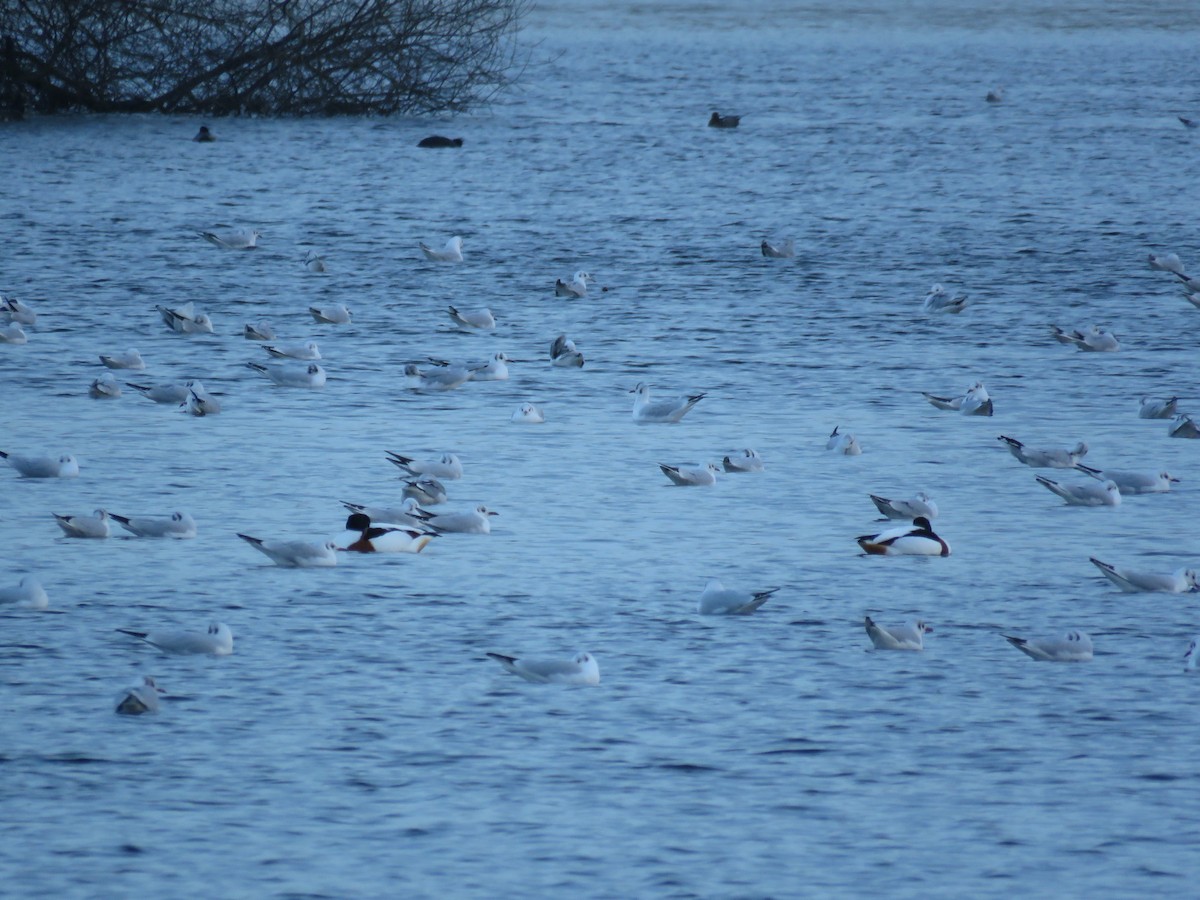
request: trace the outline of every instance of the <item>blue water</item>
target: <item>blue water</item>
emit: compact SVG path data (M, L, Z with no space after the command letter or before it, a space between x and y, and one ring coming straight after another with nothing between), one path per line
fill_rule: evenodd
M0 127L0 286L40 312L27 346L0 345L0 450L78 456L80 478L32 482L0 468L0 587L35 572L51 596L48 612L0 609L0 871L12 896L780 897L785 896L1191 896L1199 873L1195 682L1182 673L1182 654L1200 622L1191 596L1118 594L1086 559L1158 571L1197 563L1198 446L1136 416L1140 397L1177 395L1195 411L1197 311L1145 256L1174 250L1200 270L1193 180L1198 140L1175 116L1200 117L1193 65L1199 28L1192 4L867 3L845 6L549 3L531 11L524 34L533 61L521 85L489 109L455 119L215 120L216 144L192 144L199 119L59 116ZM277 569L234 535L318 539L341 528L343 501L397 505L402 488L384 453L459 454L466 469L447 506L497 509L490 536L442 536L421 556L341 558L334 569ZM1088 441L1092 466L1168 470L1183 480L1170 494L1129 498L1117 509L1066 508L995 441L1003 433L1043 448ZM949 559L862 558L853 538L879 527L867 493L905 497L922 488L937 498ZM222 414L199 420L136 396L90 400L98 355L131 347L149 364L128 381L200 379L223 400ZM317 339L331 380L322 392L275 388L243 365L262 356L240 329L266 317L286 341ZM188 510L200 525L195 541L66 540L49 515L103 508L128 516ZM429 396L404 390L402 366L425 358L482 359L501 349L516 359L511 379ZM599 687L532 686L501 671L484 653L566 658L585 648L600 661ZM213 618L233 627L236 653L225 659L164 657L114 629L201 628ZM655 464L701 463L754 446L768 469L702 489L672 488ZM1073 627L1092 634L1097 658L1079 665L1035 664L1000 634L1053 635ZM707 577L779 593L750 618L699 618L694 606ZM634 426L629 389L642 380L659 394L708 393L679 426ZM862 615L890 623L920 617L934 625L923 654L869 652ZM145 673L169 690L157 717L114 716L115 691ZM956 393L980 378L996 402L992 420L938 412L919 393ZM184 338L164 330L153 307L189 301L211 314L216 334ZM1120 352L1085 355L1050 339L1050 324L1115 331ZM256 252L221 252L194 232L243 225L265 234ZM934 281L971 295L961 317L929 318L919 306ZM492 308L495 333L455 332L446 305ZM566 331L587 355L584 370L550 368L549 342ZM463 265L428 264L416 246L464 236ZM597 278L586 300L555 299L553 281L584 268ZM316 326L304 308L339 301L355 313L351 326ZM859 437L861 457L831 457L823 447L835 424ZM762 259L762 238L795 238L795 259ZM464 137L462 151L417 150L430 132ZM526 399L545 408L544 427L508 423ZM736 132L704 127L712 109L745 116ZM309 248L326 254L330 272L314 276L299 261Z

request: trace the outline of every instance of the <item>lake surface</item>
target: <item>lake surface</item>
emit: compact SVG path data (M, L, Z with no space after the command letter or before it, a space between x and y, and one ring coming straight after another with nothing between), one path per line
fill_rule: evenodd
M1138 419L1139 398L1175 396L1197 412L1197 311L1146 254L1175 251L1200 270L1194 179L1200 136L1175 117L1197 117L1194 4L1023 3L597 4L540 4L526 21L532 63L522 84L489 109L453 119L214 120L215 144L193 144L198 118L61 117L0 126L0 287L39 311L26 346L0 345L0 450L78 456L79 479L30 481L0 468L0 588L35 572L50 593L49 611L0 609L0 869L11 896L447 897L1192 896L1200 873L1196 691L1181 658L1200 621L1192 595L1119 594L1087 560L1161 572L1199 564L1200 443L1167 438L1167 422ZM403 488L386 450L423 457L456 452L466 468L446 507L496 509L491 535L443 535L420 556L341 556L335 569L279 569L234 534L318 540L341 529L344 501L397 506ZM1064 506L995 440L1004 433L1039 448L1088 443L1097 468L1169 470L1181 484L1100 510ZM949 558L864 558L853 539L881 527L867 494L906 497L923 488L936 498ZM222 399L222 414L198 419L139 397L89 399L99 355L132 347L148 361L135 383L199 378ZM67 540L50 515L100 508L128 516L190 511L200 526L195 541ZM244 364L266 359L241 326L266 317L285 341L318 340L330 381L321 392L274 387ZM431 395L406 390L402 366L431 357L479 361L500 350L514 358L510 379ZM567 659L585 649L600 662L599 687L532 685L503 672L485 652ZM237 635L230 658L165 657L114 629L200 629L215 618ZM712 462L748 446L766 459L765 473L724 477L711 489L672 487L656 465ZM1056 635L1075 627L1093 636L1096 659L1077 665L1035 663L1000 637ZM695 603L707 579L779 593L750 617L698 617ZM708 394L678 426L634 426L629 390L644 380L658 396ZM863 615L891 624L922 617L934 627L923 653L869 652ZM115 716L116 690L145 673L170 691L155 717ZM997 410L990 420L937 411L920 393L958 394L982 379ZM1119 353L1082 353L1053 341L1049 328L1095 325L1117 333ZM215 321L215 335L173 335L153 308L192 301ZM263 231L257 251L221 251L195 233L237 226ZM928 316L920 303L933 282L970 296L961 316ZM450 323L447 305L493 310L495 331L464 334ZM549 344L566 332L588 358L583 370L550 367ZM597 279L585 299L555 298L554 281L584 269ZM305 308L340 301L354 312L350 326L316 325ZM464 237L462 265L428 263L417 249ZM824 443L835 425L858 436L861 457L831 456ZM763 259L761 239L795 239L794 259ZM430 132L464 137L461 151L417 150ZM545 426L508 422L525 400L544 407ZM706 128L712 110L744 115L738 130ZM327 274L305 271L305 250L326 254Z

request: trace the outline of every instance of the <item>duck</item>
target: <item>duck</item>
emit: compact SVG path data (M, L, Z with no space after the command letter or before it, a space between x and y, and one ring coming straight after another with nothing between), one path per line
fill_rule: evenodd
M361 512L352 512L347 519L344 532L332 539L338 550L366 553L391 553L398 552L419 553L438 535L414 528L374 525L368 516Z
M914 517L911 527L893 529L873 535L866 535L855 538L866 554L874 555L902 555L949 556L951 552L949 544L932 530L929 519L923 516Z
M737 128L740 123L741 115L729 115L721 116L718 111L713 111L708 122L708 127L723 128L728 129Z
M197 134L192 138L193 142L214 142L216 137L207 125L200 125Z
M463 138L450 138L440 135L431 135L420 140L417 145L420 148L458 148L463 146Z

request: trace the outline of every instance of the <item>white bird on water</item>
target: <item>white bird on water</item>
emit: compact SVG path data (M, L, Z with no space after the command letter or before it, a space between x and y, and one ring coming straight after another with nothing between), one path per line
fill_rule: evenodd
M571 367L582 368L585 363L584 356L577 348L574 342L563 334L558 336L552 344L551 351L551 357L552 365L559 367Z
M452 390L471 380L472 371L464 367L454 366L439 367L429 370L424 370L415 364L407 364L404 370L405 386L410 390L426 392L436 392Z
M1073 449L1057 449L1043 450L1031 449L1018 440L1000 434L999 438L1016 459L1030 467L1057 468L1075 468L1081 458L1088 453L1088 445L1081 440Z
M1012 645L1035 660L1042 661L1075 662L1092 660L1093 656L1093 645L1089 635L1079 631L1071 631L1058 638L1046 638L1033 640L1007 635L1002 636Z
M109 514L103 509L97 509L93 516L71 515L63 515L53 514L56 521L67 537L101 539L108 538L110 534Z
M598 664L592 655L583 651L568 661L560 660L526 659L489 652L487 656L496 661L507 671L533 683L543 683L585 685L597 685L600 680Z
M448 308L448 315L455 323L464 328L479 330L490 330L496 328L496 321L490 309L485 307L475 310L461 310L451 304Z
M650 387L642 381L629 392L635 394L632 416L636 424L662 423L669 424L677 423L707 394L703 393L673 398L668 400L650 401Z
M213 323L207 314L195 312L194 303L189 301L181 306L172 308L160 305L155 307L166 326L176 333L190 334L213 333L214 329Z
M445 453L435 460L421 460L396 453L392 451L386 451L389 461L400 468L409 475L416 476L427 476L452 480L462 479L464 470L461 461L457 455L452 453Z
M1091 352L1112 352L1120 349L1119 343L1114 335L1096 325L1092 325L1086 333L1078 330L1067 332L1056 326L1052 326L1055 338L1061 343L1073 344L1079 350Z
M964 294L952 295L940 284L933 284L923 301L922 306L924 311L934 313L947 313L954 314L961 313L967 305L968 297Z
M257 322L244 324L243 336L248 340L263 341L270 341L275 339L276 335L274 329L268 320L258 320Z
M1037 482L1063 499L1068 505L1091 506L1119 506L1121 502L1121 493L1116 483L1111 480L1107 480L1100 484L1093 483L1075 484L1063 484L1039 475L1035 477Z
M111 369L121 369L144 370L145 364L138 350L132 348L120 353L108 354L100 354L99 358L102 364Z
M145 676L119 694L115 709L116 713L124 715L138 715L158 712L159 708L158 694L166 694L165 690L157 686L154 678L150 676Z
M1094 557L1089 557L1089 561L1098 568L1103 575L1123 592L1130 593L1146 592L1177 593L1191 592L1197 589L1197 571L1190 569L1180 568L1171 573L1153 573L1117 568Z
M556 297L566 297L581 298L587 295L587 284L592 278L589 273L582 271L577 271L570 282L565 282L561 279L556 280L555 291Z
M878 624L868 615L864 620L865 629L875 649L919 651L923 650L923 638L925 633L932 633L933 629L921 619L898 626L886 627Z
M215 397L208 393L201 382L195 381L190 386L186 400L181 406L185 407L187 412L192 416L201 417L218 414L221 410L221 404Z
M111 372L105 372L91 382L88 395L94 399L112 399L119 398L122 393L120 384Z
M410 497L399 508L383 507L375 507L342 501L342 505L352 513L361 513L367 516L373 523L423 528L433 516L421 508L417 500Z
M840 432L840 426L835 426L826 443L826 449L842 455L853 456L861 455L862 451L861 446L853 434Z
M881 514L889 519L910 521L918 517L924 517L930 519L937 517L938 509L936 502L924 491L918 491L914 497L909 499L889 499L877 495L869 494L870 498Z
M168 516L151 516L129 517L109 513L109 517L130 533L139 537L167 537L179 539L187 539L196 538L197 526L192 516L184 512L177 511Z
M315 273L325 273L327 269L324 257L309 249L303 258L304 265L307 271Z
M1179 483L1180 479L1172 476L1167 471L1151 472L1144 472L1117 470L1100 470L1078 463L1074 468L1101 482L1114 482L1122 495L1131 495L1166 492L1171 491L1171 483Z
M165 653L180 655L200 655L227 656L233 653L233 634L228 625L215 621L210 623L205 632L175 631L161 631L143 632L118 628L118 632L140 639Z
M993 403L985 387L981 381L977 381L969 387L962 396L954 397L944 397L922 392L924 397L937 408L949 411L957 411L964 415L992 416L994 411Z
M33 457L18 455L0 451L0 458L5 459L21 476L29 478L44 478L55 477L72 478L79 476L79 465L72 455L64 455L57 458L47 457Z
M48 596L38 579L33 576L24 576L16 587L0 588L0 606L9 605L39 610L48 608Z
M279 567L329 567L337 565L336 548L332 540L320 544L299 540L265 540L244 534L238 532L238 536L272 560Z
M496 511L491 510L483 505L479 505L473 510L465 512L457 512L435 513L431 514L428 524L440 532L466 534L489 534L491 530L490 517L498 515Z
M15 297L0 295L0 324L6 324L35 325L37 320L37 313L30 307Z
M1149 266L1152 270L1165 271L1181 276L1185 276L1185 271L1179 256L1174 253L1159 255L1150 252L1149 257Z
M284 387L321 388L325 386L327 379L327 372L318 363L310 363L306 366L302 364L262 364L255 362L248 362L246 366L265 376L275 384Z
M438 479L423 475L420 479L406 480L403 495L405 499L412 499L423 505L438 505L446 502L448 497L445 487Z
M276 358L287 358L299 360L318 360L322 358L318 345L314 340L301 343L283 344L264 344L260 346L270 356Z
M146 385L126 382L127 386L133 388L143 396L156 403L177 405L186 402L192 382L171 384L153 385Z
M1184 672L1189 672L1196 671L1200 660L1200 634L1192 639L1184 656L1185 663Z
M0 344L23 345L28 342L28 337L18 322L12 322L0 328Z
M697 603L697 612L702 615L749 615L766 603L780 588L775 588L754 592L726 588L719 579L712 578L707 583Z
M759 473L764 471L764 462L761 456L752 448L747 448L737 454L725 456L722 461L725 472L730 473Z
M1148 419L1171 419L1177 414L1177 404L1179 399L1176 395L1165 399L1153 399L1146 397L1141 398L1138 417Z
M352 319L351 311L343 304L331 304L323 306L309 306L308 310L316 322L323 324L349 324Z
M463 239L459 236L454 236L449 239L441 250L436 250L422 242L418 244L427 260L441 262L463 262Z
M1175 416L1172 420L1168 430L1168 436L1174 438L1195 439L1200 438L1200 428L1190 416L1184 414Z
M541 424L545 423L545 414L539 407L532 403L527 402L521 404L515 412L510 416L510 421L517 424Z
M259 231L247 228L241 228L222 232L198 231L197 233L210 243L224 249L256 249L257 241L262 235Z
M677 486L711 486L716 484L721 471L715 464L709 463L702 467L697 468L674 466L659 463L660 470Z
M764 238L760 245L761 256L768 258L790 258L794 256L794 248L795 244L794 239L788 239L773 243Z

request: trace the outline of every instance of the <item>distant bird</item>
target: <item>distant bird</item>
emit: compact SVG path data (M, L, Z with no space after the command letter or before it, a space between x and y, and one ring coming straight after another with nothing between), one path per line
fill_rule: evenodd
M1098 484L1090 483L1065 485L1039 475L1035 477L1037 482L1063 499L1068 505L1091 506L1119 506L1121 502L1121 494L1116 483L1110 480Z
M912 499L890 499L872 494L868 495L881 514L888 519L901 520L912 520L918 517L923 517L930 519L937 517L938 513L938 506L925 491L918 491Z
M317 344L314 340L303 343L283 344L261 344L262 349L269 355L276 358L287 358L301 360L318 360L322 358Z
M394 553L399 552L420 553L438 534L422 529L409 526L376 525L364 512L352 512L347 519L344 532L332 539L338 550L363 553Z
M307 271L315 273L323 273L327 272L327 268L324 257L311 250L308 250L302 260Z
M119 632L139 639L165 653L179 655L200 655L227 656L233 653L233 634L228 625L215 621L209 624L205 632L175 631L158 631L144 632L125 629L115 629Z
M1124 592L1129 593L1147 592L1176 593L1190 592L1197 590L1197 574L1196 570L1181 568L1169 574L1144 572L1117 568L1094 557L1089 557L1089 561L1095 565L1105 577Z
M565 282L561 278L556 280L555 293L557 297L566 297L581 298L587 295L587 284L592 278L587 272L577 271L570 282Z
M496 328L496 321L491 311L487 307L476 310L461 310L452 305L448 307L448 314L455 323L463 327L471 329L488 330Z
M1141 398L1138 417L1149 419L1166 419L1173 418L1177 413L1177 404L1179 399L1176 395L1164 400L1158 400L1145 397Z
M70 455L64 455L57 458L47 457L33 457L18 455L0 451L0 459L6 460L12 468L16 469L19 474L27 478L46 478L55 477L72 478L79 476L79 467L75 458Z
M1031 449L1016 439L1001 435L997 438L1003 443L1016 459L1030 467L1053 468L1075 468L1080 459L1088 453L1088 445L1081 440L1073 449L1059 449L1041 450Z
M1117 470L1101 470L1078 463L1075 468L1101 482L1113 481L1122 495L1131 495L1171 491L1171 483L1179 483L1180 479L1173 477L1167 471L1151 472L1141 472Z
M159 703L158 694L166 694L165 690L157 686L153 676L144 676L141 680L122 691L118 696L115 712L124 715L136 715L157 713L159 709Z
M737 128L740 123L741 115L727 115L723 116L714 110L707 124L711 127L731 129L732 128Z
M464 240L459 236L454 236L449 239L442 250L436 250L423 243L419 243L419 247L425 256L427 260L442 262L463 262L462 248Z
M697 612L702 615L749 615L764 605L779 588L773 588L762 591L754 592L725 588L720 580L714 578L709 580L698 601Z
M11 605L23 608L36 609L46 609L48 605L48 597L41 583L34 576L24 576L16 587L0 588L0 606Z
M471 380L473 374L471 370L460 366L448 366L440 367L430 370L423 370L415 364L407 364L404 370L405 386L412 390L426 392L437 392L451 390L457 388Z
M1186 415L1178 415L1173 418L1168 430L1168 436L1174 438L1196 439L1200 437L1200 428L1190 416Z
M951 552L948 543L933 531L927 517L919 516L914 519L911 526L893 529L873 535L860 536L856 540L865 553L873 555L904 555L949 556Z
M197 529L195 521L189 514L177 511L168 516L127 517L109 513L109 518L117 522L127 531L139 537L167 537L179 539L188 539L196 537Z
M659 464L660 469L676 486L710 486L715 485L721 470L715 464L709 463L702 467L692 468Z
M36 324L38 313L15 297L0 295L0 324L8 324L13 323L31 326Z
M155 307L166 326L176 333L190 334L205 333L213 333L214 329L211 319L204 313L195 313L193 303L189 301L181 306L172 308L159 305Z
M215 397L208 393L200 382L196 381L191 383L186 400L181 404L191 416L202 417L221 413L221 404Z
M511 422L519 424L543 424L545 420L544 412L534 404L526 402L521 404L518 409L514 412L510 418Z
M67 537L99 539L104 539L110 536L109 514L103 509L97 509L93 516L78 516L53 514L56 521Z
M245 324L243 334L244 338L248 340L261 341L265 340L270 341L275 339L275 332L270 323L266 320L259 320L258 322Z
M225 249L244 250L257 249L257 240L263 235L259 231L246 228L241 228L223 232L200 231L196 232L207 241L218 247Z
M1162 255L1158 255L1151 253L1148 258L1150 269L1169 272L1177 275L1186 277L1184 268L1179 256L1174 253L1170 253Z
M764 471L764 462L762 458L754 449L747 448L735 455L725 456L722 461L725 472L730 473L758 473Z
M1200 126L1200 122L1187 118L1181 116L1177 116L1178 120L1182 123L1185 128L1190 129L1194 129Z
M309 306L308 310L316 322L323 324L347 324L351 322L352 315L349 309L343 304L334 304L323 306Z
M923 636L927 633L932 633L933 629L923 621L919 620L899 626L886 627L876 624L870 616L865 616L864 621L865 629L875 648L886 650L900 650L919 651L923 650Z
M192 140L195 142L214 142L216 137L207 125L201 125L197 133Z
M552 365L559 367L573 367L582 368L585 363L584 356L577 348L574 342L564 334L558 336L552 344L551 349L551 357Z
M23 345L27 343L28 339L27 335L19 323L14 321L0 328L0 344Z
M1192 639L1184 656L1185 664L1184 672L1196 671L1200 657L1200 634Z
M968 298L966 294L950 295L941 284L934 284L925 297L922 304L923 311L936 313L941 312L953 314L961 313L968 303Z
M1093 657L1093 646L1090 637L1083 632L1071 631L1059 638L1048 638L1032 640L1006 635L1002 636L1012 645L1035 660L1067 662L1090 661Z
M458 148L463 146L463 138L450 138L439 135L431 135L420 140L417 146L420 148Z
M794 239L788 239L774 244L763 238L760 245L761 255L768 258L790 258L794 256Z
M262 364L255 362L247 362L247 366L265 376L275 384L284 387L321 388L325 386L327 379L327 372L318 363L311 363L306 366L302 364Z
M89 387L89 396L95 399L113 399L121 397L122 391L119 383L111 372L106 372L92 381Z
M672 424L677 423L698 403L707 395L703 393L656 401L650 401L650 388L646 383L640 382L629 392L635 394L632 416L636 424L649 424L653 423Z
M485 655L497 662L507 671L533 683L543 683L585 685L597 685L600 680L598 665L595 659L589 653L581 652L571 661L526 659L489 652Z
M490 517L499 515L496 511L490 509L483 505L479 505L474 510L466 512L433 513L428 524L440 532L467 534L489 534L491 529L490 522Z
M826 442L826 449L833 452L849 456L861 455L862 451L861 446L853 434L839 432L839 426L835 426Z
M390 451L385 451L388 457L388 461L401 468L407 475L416 476L425 476L450 480L462 479L464 470L458 455L451 453L443 453L438 460L420 460Z
M1056 326L1052 326L1054 337L1061 343L1068 343L1073 345L1079 350L1091 352L1114 352L1121 348L1115 335L1093 324L1087 332L1074 331L1067 332Z
M265 540L244 534L238 532L239 536L257 550L270 558L278 567L331 567L337 565L336 548L332 540L319 544L298 540Z
M145 370L145 364L139 352L135 349L130 349L120 353L116 353L109 355L101 354L99 358L102 364L111 369Z
M997 87L988 91L985 97L986 102L991 103L999 103L1003 101L1004 97L1004 89L1001 87Z

